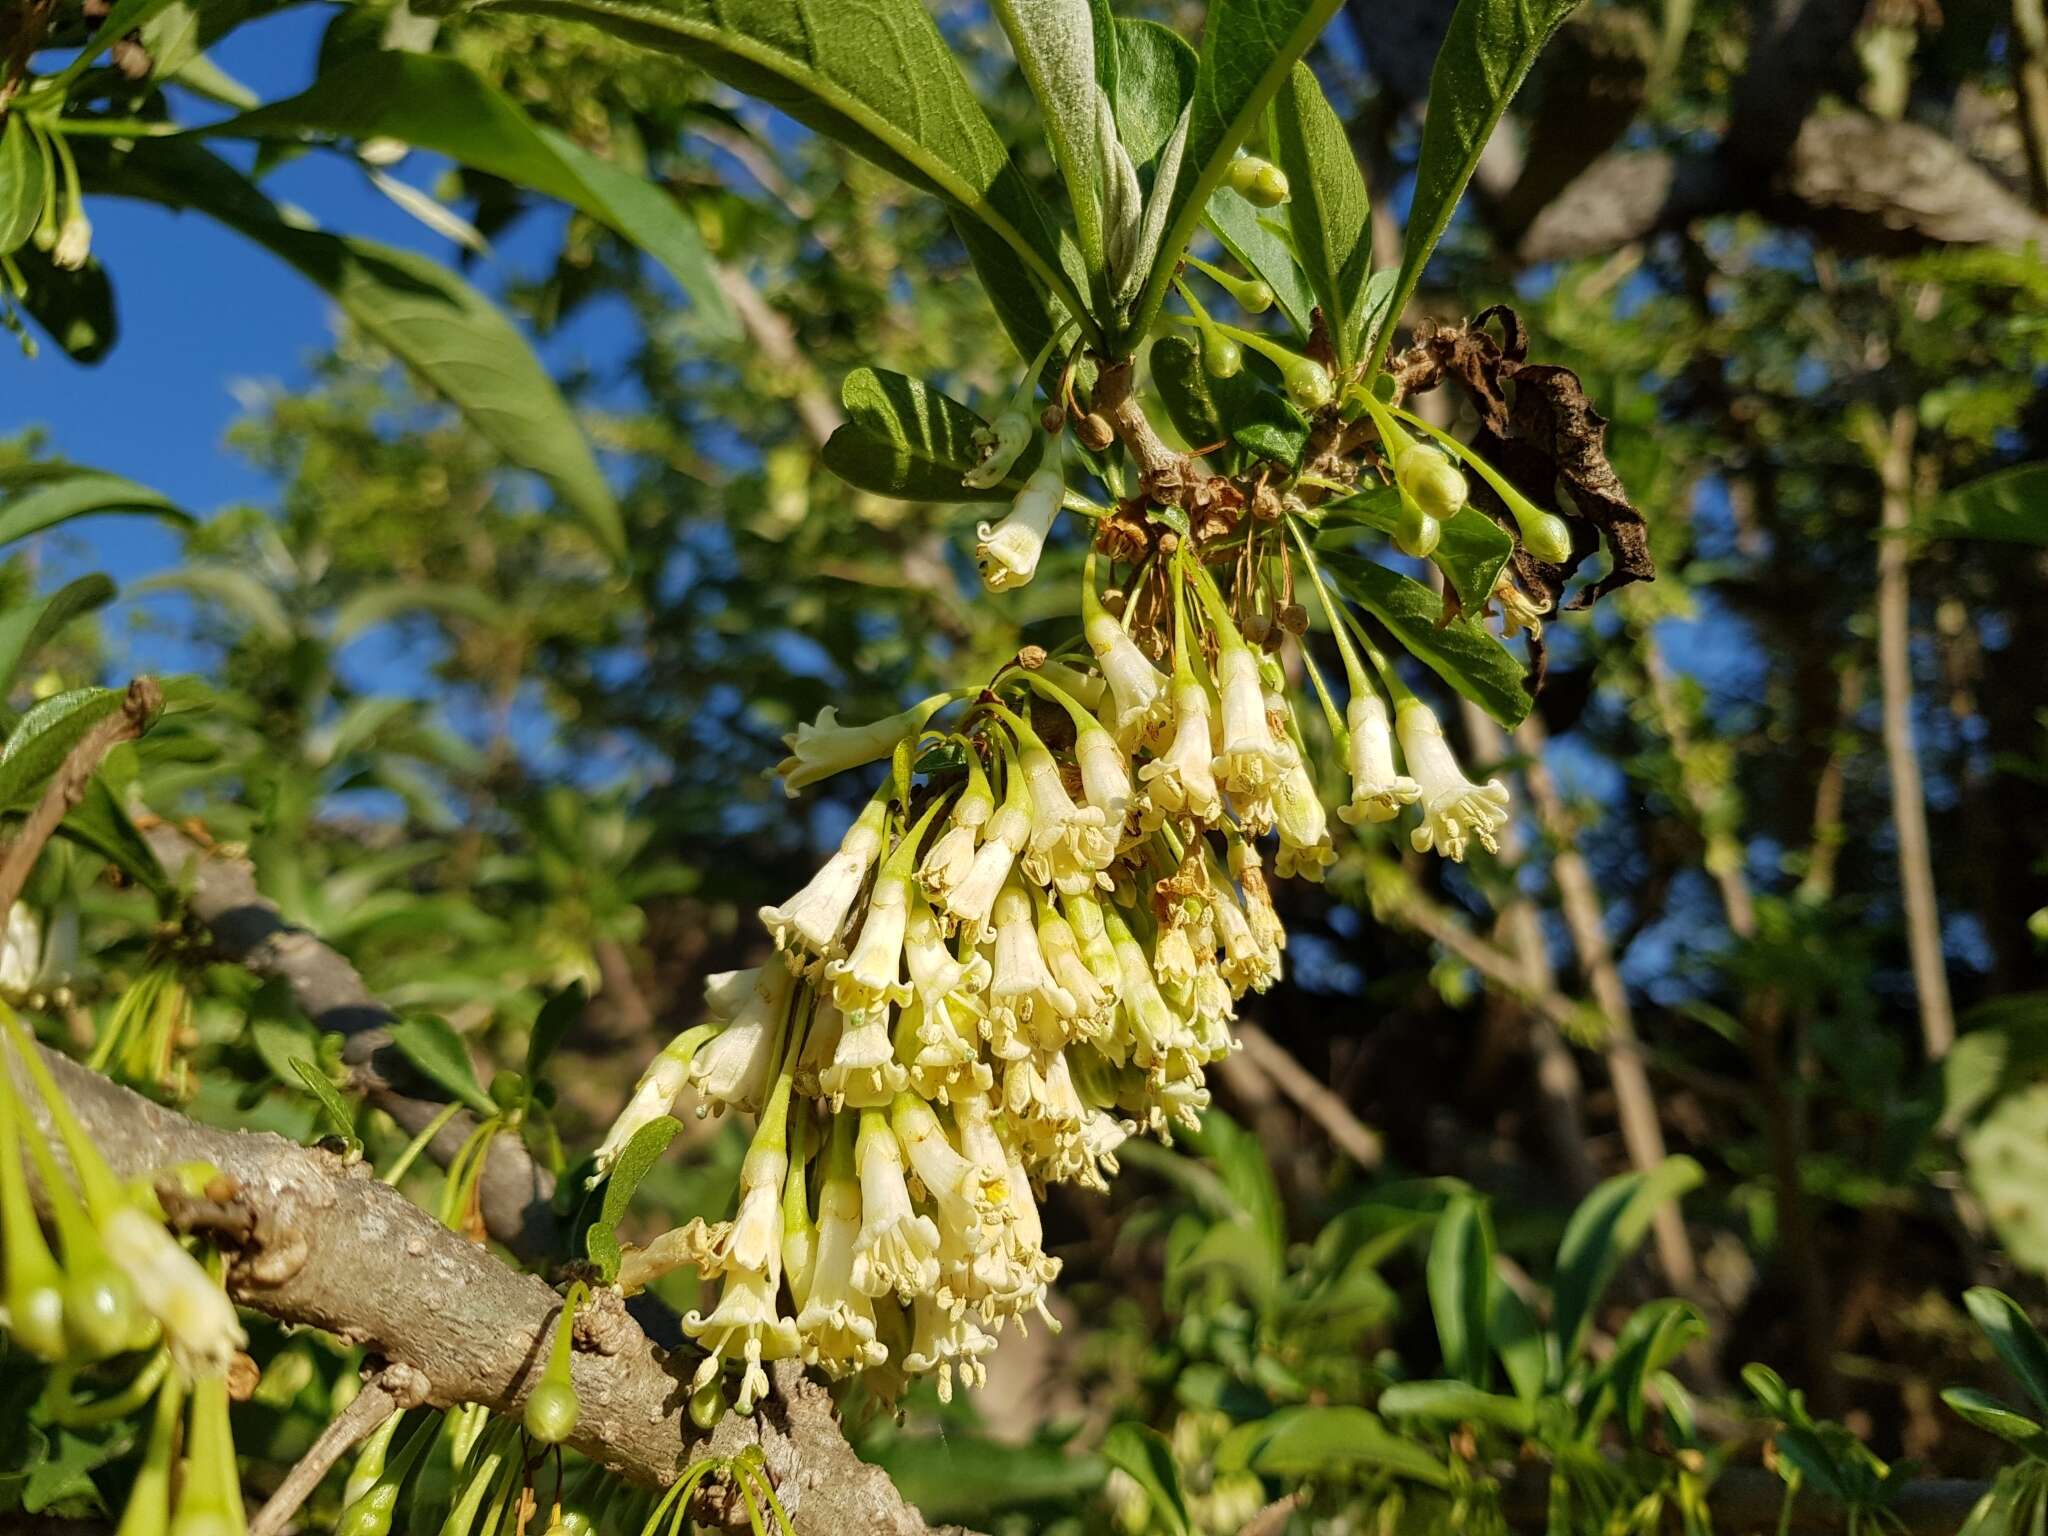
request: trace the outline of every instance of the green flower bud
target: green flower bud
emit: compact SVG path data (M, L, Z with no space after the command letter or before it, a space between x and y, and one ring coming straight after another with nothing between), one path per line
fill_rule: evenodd
M1186 259L1188 265L1201 272L1226 291L1247 314L1262 314L1273 305L1275 296L1270 286L1262 280L1239 278L1198 257L1190 255Z
M544 1380L529 1398L524 1410L523 1421L529 1435L545 1444L559 1444L573 1432L580 1413L580 1405L572 1385L566 1381Z
M343 1500L344 1509L358 1502L381 1480L389 1448L404 1414L394 1409L364 1441L345 1484Z
M1404 493L1401 500L1401 515L1394 534L1396 546L1405 554L1418 559L1427 559L1437 546L1441 536L1441 525L1438 519L1424 510L1410 497Z
M22 1126L6 1054L0 1049L0 1260L4 1260L5 1297L12 1339L39 1359L54 1363L67 1354L63 1323L62 1275L46 1241L28 1193L21 1137L40 1137L33 1124Z
M1290 193L1287 177L1277 166L1257 156L1243 155L1232 161L1227 173L1227 184L1254 206L1260 208L1272 208L1288 201Z
M1314 360L1289 354L1285 360L1275 357L1281 368L1283 383L1293 403L1304 412L1317 410L1329 403L1333 393L1333 387L1329 372Z
M1214 325L1205 325L1200 328L1200 337L1204 370L1209 376L1219 379L1227 379L1235 376L1242 370L1243 362L1242 350L1238 344Z
M1418 444L1403 455L1397 467L1396 476L1399 486L1426 513L1439 519L1447 519L1457 515L1467 503L1470 491L1465 477L1439 448Z
M701 1430L709 1431L725 1416L728 1407L721 1377L716 1377L692 1393L688 1405L688 1413L693 1424Z
M184 1478L169 1536L241 1536L243 1525L240 1489L229 1414L227 1385L224 1375L200 1378L193 1386Z
M529 1097L529 1089L526 1077L519 1072L507 1070L498 1072L494 1077L490 1086L490 1096L500 1109L508 1113L524 1107Z
M1573 549L1569 528L1562 517L1529 506L1526 511L1510 506L1516 515L1524 546L1536 558L1555 564L1561 564L1570 559Z
M138 1324L137 1302L131 1281L103 1255L83 1263L67 1254L68 1269L63 1286L64 1316L67 1335L76 1353L98 1359L127 1351L135 1338Z
M182 1388L175 1373L167 1373L157 1393L150 1435L141 1467L134 1480L115 1536L165 1536L170 1521L170 1487L178 1427L183 1401Z
M334 1528L334 1536L388 1536L401 1489L396 1482L379 1482L367 1493L344 1509ZM183 1532L174 1529L172 1536L186 1536Z

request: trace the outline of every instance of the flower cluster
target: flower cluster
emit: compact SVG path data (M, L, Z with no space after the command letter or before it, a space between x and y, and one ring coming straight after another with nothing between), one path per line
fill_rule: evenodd
M681 1264L720 1285L715 1307L686 1316L684 1329L707 1350L695 1387L719 1393L726 1364L737 1364L743 1412L766 1390L765 1362L796 1356L838 1378L861 1372L886 1395L912 1375L934 1374L941 1396L979 1380L1003 1330L1041 1316L1060 1262L1044 1250L1037 1199L1055 1182L1105 1188L1124 1138L1195 1126L1210 1097L1204 1070L1230 1051L1237 1001L1280 977L1286 941L1267 876L1319 878L1336 855L1279 658L1246 637L1247 623L1185 546L1150 565L1146 601L1103 601L1088 561L1081 644L1050 658L1031 652L980 689L937 695L873 727L842 727L830 712L794 733L780 773L790 788L889 757L893 768L808 885L758 914L775 952L757 968L714 976L705 989L708 1017L653 1061L597 1157L602 1173L646 1123L686 1102L758 1116L730 1221L685 1226L628 1255L620 1279L630 1290ZM1471 838L1489 846L1504 815L1505 790L1464 779L1430 710L1386 672L1393 712L1357 662L1360 649L1384 666L1362 631L1341 646L1353 688L1344 723L1329 719L1353 770L1345 822L1381 822L1416 804L1415 846L1460 858ZM991 584L1004 585L1036 556L1019 541L984 531ZM1023 495L1035 538L1049 491L1033 478Z

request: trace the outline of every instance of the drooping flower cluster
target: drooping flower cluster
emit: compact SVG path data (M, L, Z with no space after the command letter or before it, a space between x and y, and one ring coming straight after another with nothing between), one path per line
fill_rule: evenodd
M1286 939L1266 873L1317 879L1334 859L1330 827L1277 657L1248 640L1236 603L1183 547L1148 567L1150 627L1097 594L1092 555L1083 589L1083 645L1049 659L1034 651L983 687L936 696L876 726L842 727L828 714L795 732L781 774L790 787L888 757L895 766L803 889L759 914L775 952L757 968L712 977L705 994L709 1019L657 1056L598 1156L602 1172L646 1122L681 1104L759 1115L729 1222L693 1222L628 1255L620 1278L630 1289L685 1263L720 1286L716 1305L683 1321L707 1352L695 1388L715 1393L732 1363L743 1412L766 1390L766 1362L796 1356L838 1378L861 1372L885 1395L915 1374L977 1384L1003 1330L1041 1315L1060 1264L1044 1250L1037 1199L1054 1182L1105 1189L1125 1137L1195 1126L1210 1097L1204 1070L1232 1050L1236 1003L1280 976ZM1344 724L1329 720L1354 775L1345 822L1384 822L1416 803L1415 847L1461 858L1470 839L1491 846L1506 791L1465 780L1428 709L1385 670L1392 714L1338 625L1352 693ZM984 532L1004 585L1024 561L1006 541Z

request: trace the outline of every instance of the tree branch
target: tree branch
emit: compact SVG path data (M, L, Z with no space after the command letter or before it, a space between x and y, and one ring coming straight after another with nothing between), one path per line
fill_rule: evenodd
M1305 1069L1294 1056L1257 1025L1239 1020L1236 1031L1244 1059L1264 1075L1312 1122L1321 1128L1335 1146L1368 1171L1380 1168L1385 1156L1380 1136L1356 1117L1342 1098Z
M268 1134L206 1128L45 1049L47 1063L77 1117L118 1176L131 1179L183 1161L207 1162L232 1179L257 1217L248 1240L229 1254L228 1289L237 1302L287 1324L315 1327L421 1374L426 1402L443 1408L474 1401L501 1415L517 1415L546 1367L546 1348L562 1299L539 1278L516 1270L369 1176L367 1168ZM696 1457L730 1455L758 1443L782 1500L801 1531L917 1536L928 1529L879 1469L860 1461L840 1431L829 1395L792 1361L775 1367L776 1393L751 1416L730 1414L707 1436L686 1417L692 1361L665 1355L622 1311L608 1320L602 1350L578 1349L571 1372L582 1410L570 1446L641 1485L665 1485ZM14 1067L27 1108L63 1155L44 1106L19 1067Z
M392 1413L423 1400L412 1392L413 1402L405 1402L386 1380L397 1376L410 1385L420 1385L417 1374L404 1367L388 1367L362 1386L355 1398L325 1428L248 1525L248 1536L278 1536L335 1464L380 1425Z
M172 825L157 822L144 832L161 865L186 892L189 909L212 933L222 956L256 975L285 981L296 1003L319 1030L340 1033L346 1040L342 1057L371 1104L385 1112L410 1135L424 1130L447 1106L390 1041L388 1030L396 1016L370 992L351 963L315 936L289 923L277 906L259 893L250 862L203 847ZM479 1187L480 1210L490 1234L529 1262L555 1254L559 1226L552 1208L553 1176L534 1161L515 1136L492 1137ZM429 1152L444 1166L454 1158L476 1124L465 1110L450 1119L431 1142Z
M102 760L115 745L138 738L162 707L162 693L155 681L144 676L131 682L118 710L90 728L66 756L0 862L0 920L10 913L38 858L66 815L79 804Z

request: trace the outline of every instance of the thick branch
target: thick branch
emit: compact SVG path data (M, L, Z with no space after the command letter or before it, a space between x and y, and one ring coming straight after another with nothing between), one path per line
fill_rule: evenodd
M41 852L66 815L80 803L87 786L107 753L117 744L138 738L162 707L162 694L154 680L145 677L132 680L118 710L92 727L70 750L0 862L0 920L10 912Z
M228 1287L237 1302L285 1323L315 1327L422 1374L426 1401L441 1408L476 1401L501 1414L517 1414L545 1368L546 1345L562 1299L540 1279L514 1269L369 1176L367 1168L268 1134L216 1131L135 1095L52 1051L44 1057L78 1117L117 1175L129 1179L185 1160L209 1163L233 1179L258 1218L250 1241L230 1256ZM569 1443L589 1457L642 1484L663 1485L692 1460L757 1444L799 1531L915 1536L928 1529L879 1470L858 1460L839 1429L828 1394L788 1361L776 1369L777 1392L751 1418L731 1414L708 1436L692 1427L686 1413L691 1360L670 1358L652 1344L630 1318L620 1311L608 1318L603 1353L580 1349L571 1364L582 1413ZM16 1067L25 1102L54 1137L39 1099Z
M248 1536L278 1536L336 1463L402 1406L400 1398L386 1384L382 1373L364 1384L354 1399L325 1428L249 1523ZM397 1370L417 1380L403 1367L386 1369Z
M205 849L176 828L159 822L144 833L162 866L186 890L189 909L212 933L221 954L256 975L285 981L296 1003L317 1028L345 1036L343 1057L371 1104L387 1113L410 1135L422 1130L447 1107L390 1042L388 1028L396 1016L371 994L350 962L311 934L288 923L276 905L260 894L249 861ZM478 1193L487 1230L523 1258L536 1259L554 1252L558 1227L550 1202L554 1188L553 1176L534 1162L515 1136L493 1137ZM444 1166L452 1160L476 1124L466 1110L454 1116L435 1137L429 1151Z

